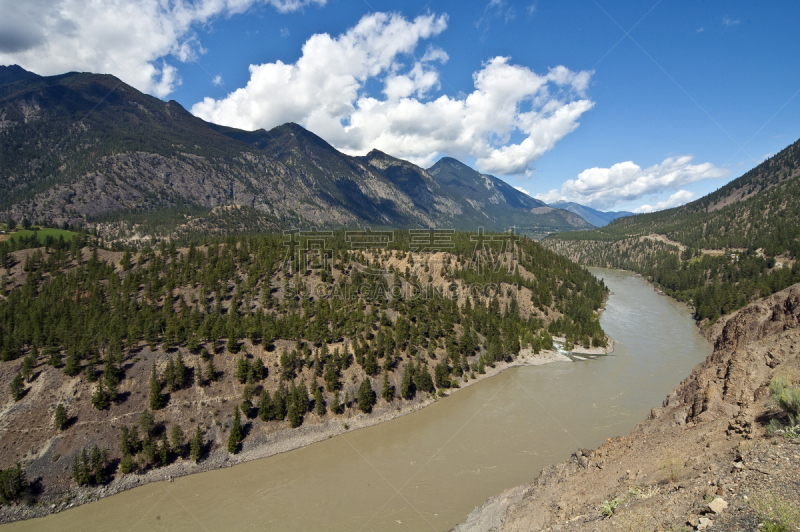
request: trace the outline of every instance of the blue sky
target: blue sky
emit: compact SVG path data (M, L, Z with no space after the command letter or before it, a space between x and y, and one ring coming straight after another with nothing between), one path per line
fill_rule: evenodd
M111 73L152 95L175 100L205 119L251 129L296 120L347 153L365 153L374 147L427 166L442 156L450 155L546 200L567 199L604 209L645 211L683 203L713 190L800 138L800 31L800 2L691 2L594 0L569 2L533 1L430 2L306 0L176 0L167 4L153 0L120 0L113 6L88 6L76 0L16 2L0 0L6 23L0 22L0 64L16 63L45 76L75 69Z

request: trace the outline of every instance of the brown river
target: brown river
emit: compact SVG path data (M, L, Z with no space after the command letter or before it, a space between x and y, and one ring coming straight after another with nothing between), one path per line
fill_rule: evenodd
M699 335L687 308L656 292L640 278L622 271L592 269L613 291L601 320L603 328L617 343L612 355L532 367L514 368L462 390L422 410L376 426L352 432L287 453L223 469L144 486L58 514L1 527L5 530L165 530L386 531L444 531L452 528L489 497L515 485L530 482L543 467L564 460L579 447L596 448L609 437L626 434L690 372L693 366L711 353L711 346Z

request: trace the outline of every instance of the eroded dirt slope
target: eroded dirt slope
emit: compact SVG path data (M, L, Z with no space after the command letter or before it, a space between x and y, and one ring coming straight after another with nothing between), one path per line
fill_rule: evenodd
M510 489L476 509L457 531L585 530L590 531L699 530L704 529L754 531L763 521L755 511L759 504L774 508L781 504L800 504L800 440L766 435L765 425L774 417L785 422L784 414L770 403L769 381L776 375L787 375L796 385L800 376L800 283L746 307L727 319L716 335L714 352L665 399L662 407L656 409L626 437L613 438L596 450L577 450L569 461L546 468L531 484ZM617 506L611 517L600 515L603 502L617 500ZM718 497L722 502L712 503L721 513L714 512L708 504Z

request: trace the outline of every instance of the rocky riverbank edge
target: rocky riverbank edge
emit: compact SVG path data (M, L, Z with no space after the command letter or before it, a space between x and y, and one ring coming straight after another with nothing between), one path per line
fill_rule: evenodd
M545 468L532 483L508 489L472 511L456 532L589 530L594 531L683 531L708 529L744 532L758 530L770 513L787 508L796 513L794 527L800 526L800 440L766 430L771 419L786 422L785 415L770 402L769 382L775 375L788 376L796 385L800 377L800 283L749 305L704 331L714 344L714 351L642 422L627 436L613 438L596 450L578 449L568 461Z
M291 451L349 432L373 426L417 411L447 397L460 390L512 368L526 366L536 366L559 362L572 362L571 358L557 350L542 351L537 355L529 349L523 349L513 361L496 363L494 367L486 366L485 373L460 384L460 388L445 389L443 398L433 394L420 394L412 401L403 401L401 406L388 405L375 409L369 414L358 413L352 408L349 416L341 416L316 423L306 423L297 428L282 430L270 433L254 432L245 439L240 453L233 455L227 452L225 437L217 427L208 435L210 451L199 463L181 459L166 467L125 475L117 474L113 480L104 486L71 489L69 493L53 498L43 497L31 505L20 504L0 507L0 524L41 517L60 512L154 482L170 482L176 478L233 466ZM608 338L608 348L576 348L573 353L584 355L604 355L613 352L613 340Z

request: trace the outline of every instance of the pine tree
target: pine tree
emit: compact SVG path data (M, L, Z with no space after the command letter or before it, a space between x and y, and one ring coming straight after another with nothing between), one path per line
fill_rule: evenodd
M332 393L340 389L340 386L338 370L334 364L328 363L324 372L324 378L326 385L326 390L331 393Z
M185 441L185 436L183 431L181 427L177 423L173 425L171 432L171 442L172 450L176 452L180 457L183 453L183 449Z
M158 378L156 370L155 363L152 364L152 372L150 382L150 410L159 410L165 406L166 402L164 397L161 392L161 383Z
M200 346L199 340L195 334L191 334L187 340L186 347L191 353L196 353Z
M435 366L435 383L437 388L450 388L450 370L447 362L443 360Z
M326 411L326 407L325 402L323 398L322 391L321 387L315 384L314 398L315 406L315 410L317 415L321 416L325 415Z
M209 357L206 371L208 379L213 382L218 380L218 374L213 361L213 355Z
M483 355L479 357L478 366L478 373L480 374L484 374L486 373L485 368Z
M416 385L414 379L414 371L412 363L405 364L403 376L401 382L400 392L402 397L407 400L410 400L414 398L416 394Z
M5 470L0 471L0 504L10 502L18 503L30 487L24 470L18 462L16 467L12 467Z
M102 450L95 444L92 450L90 462L91 462L91 467L90 482L94 482L96 484L103 484L105 481L105 469L107 465L108 453L107 449Z
M268 421L272 419L272 402L269 393L266 389L262 389L259 401L258 408L258 417L264 422Z
M417 389L427 393L433 393L435 389L434 383L427 366L420 363L414 372L413 381L417 388Z
M341 414L345 407L341 404L340 400L339 391L335 392L333 400L331 404L331 411L335 414Z
M103 410L108 409L111 403L110 396L104 385L103 381L101 379L97 384L96 389L91 399L91 402L94 407L99 410Z
M61 354L59 350L53 350L51 353L47 363L51 366L55 368L60 368L63 364Z
M367 356L365 360L364 367L364 371L369 375L374 375L378 373L379 367L378 362L377 364L377 359L374 353L370 352Z
M130 430L128 439L132 456L140 451L142 447L142 443L139 437L138 427L135 424Z
M161 443L159 450L159 455L160 463L162 467L169 465L170 461L170 449L168 441L166 432L162 432Z
M387 402L391 402L394 398L394 386L390 384L388 377L388 372L384 372L384 376L382 386L382 396Z
M23 360L21 369L21 373L26 382L30 382L33 375L33 370L35 366L36 362L36 357L34 348Z
M153 413L149 409L145 408L140 416L139 427L140 427L145 438L152 435L155 428L155 418Z
M175 391L177 389L175 381L175 366L172 357L170 357L167 362L164 371L163 375L165 384L168 390L171 392Z
M142 444L142 453L146 461L150 464L155 464L156 459L157 455L157 447L156 440L151 436L146 435L143 439Z
M136 468L136 462L132 455L124 455L120 461L119 467L121 474L127 474L133 472Z
M123 457L131 455L134 453L130 440L130 435L129 430L127 426L123 426L121 433L120 448L120 452Z
M268 374L267 368L265 367L262 358L256 358L252 365L252 374L255 381L260 381L266 378Z
M228 452L232 454L237 454L239 450L239 445L243 439L243 429L241 423L240 413L238 408L235 408L234 417L229 436L227 448Z
M247 380L252 371L250 362L244 357L240 357L237 362L237 367L235 375L240 384L244 384Z
M240 346L239 345L237 336L234 331L230 330L228 334L228 338L226 346L227 351L233 354L238 354Z
M203 432L198 425L195 432L190 442L190 459L194 460L196 463L202 458L203 450L205 443L203 440Z
M272 419L279 421L285 419L287 412L287 391L284 384L280 383L276 391L273 396L272 403Z
M54 418L54 424L55 428L59 430L63 430L66 426L68 419L67 413L65 407L60 402L55 409Z
M97 381L96 365L94 359L89 359L86 368L85 366L85 371L87 382L93 382Z
M12 397L15 401L19 401L24 395L24 382L21 373L17 373L10 383L10 392Z
M76 453L73 463L73 477L80 487L87 484L91 481L91 469L89 456L85 448L83 448L80 455L80 463L78 460L78 456Z
M176 389L183 389L187 384L187 369L184 362L181 351L178 353L175 364L174 374L174 378Z
M71 377L77 376L80 372L81 368L80 364L80 360L78 356L76 351L73 350L68 356L63 370L65 374Z
M120 265L123 271L128 271L131 267L131 253L129 249L126 249L120 262Z
M302 416L310 411L310 406L309 393L304 380L303 379L300 386L296 388L295 395L296 399L296 403Z
M103 372L106 386L110 389L115 389L121 380L122 374L119 366L119 362L108 352L104 360L104 368Z
M362 412L366 413L370 413L375 400L375 394L372 388L370 378L366 376L359 386L357 399L358 405Z
M287 412L287 418L290 424L290 428L295 428L303 424L303 416L300 412L300 409L294 400L290 400Z

